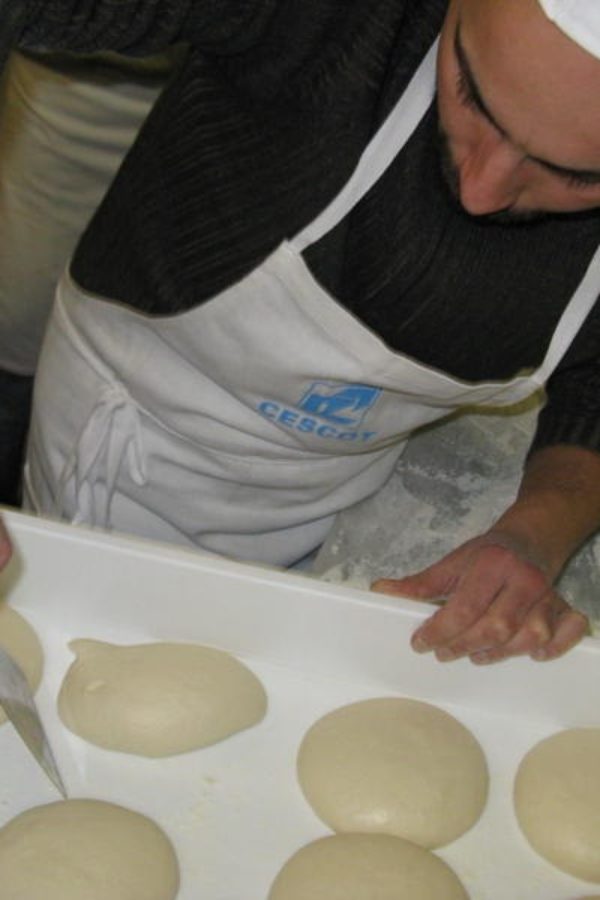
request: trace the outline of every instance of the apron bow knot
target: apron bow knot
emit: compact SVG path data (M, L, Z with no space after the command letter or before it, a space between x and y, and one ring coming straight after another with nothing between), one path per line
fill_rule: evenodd
M139 410L131 396L122 385L116 383L107 386L99 395L91 411L59 478L56 514L60 515L65 507L64 498L68 486L72 481L76 497L76 514L71 518L74 523L84 522L97 526L108 528L110 521L110 508L118 477L124 463L131 480L140 487L147 483L147 468L139 417Z

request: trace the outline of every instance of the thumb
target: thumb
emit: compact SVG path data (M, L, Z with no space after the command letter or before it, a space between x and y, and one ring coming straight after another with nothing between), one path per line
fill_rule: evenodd
M412 574L399 579L377 579L371 586L371 590L380 593L406 597L417 600L423 600L443 602L443 598L448 592L450 586L448 574L442 565L438 564L418 573Z

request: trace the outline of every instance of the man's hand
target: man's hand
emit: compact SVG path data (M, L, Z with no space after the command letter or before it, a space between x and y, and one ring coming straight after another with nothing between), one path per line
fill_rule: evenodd
M11 558L12 554L12 546L7 532L3 522L0 518L0 570L2 570Z
M527 654L538 660L554 659L573 647L590 629L585 615L572 609L552 586L575 549L600 528L600 453L575 446L556 445L538 451L529 457L517 498L487 533L469 541L424 571L399 580L378 580L372 588L377 591L445 603L412 637L413 648L419 652L433 651L441 661L467 656L477 663L495 662L514 655Z
M444 601L444 605L419 628L412 637L412 647L418 652L433 651L440 662L467 656L476 664L492 663L516 655L527 654L537 660L553 659L568 651L588 632L588 621L584 615L572 609L553 588L550 578L526 556L526 552L504 534L492 532L468 542L422 572L397 580L379 580L372 586L375 591L437 602Z

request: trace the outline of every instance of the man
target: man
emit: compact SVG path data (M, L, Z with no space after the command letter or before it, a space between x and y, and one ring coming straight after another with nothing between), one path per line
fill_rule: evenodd
M468 404L511 405L548 383L548 395L518 498L493 527L419 575L374 586L393 593L447 600L413 637L413 647L444 660L465 655L482 664L522 653L548 660L568 650L586 631L586 621L553 590L552 583L571 554L600 524L598 261L600 173L600 22L592 1L565 5L535 0L405 0L320 1L312 11L289 0L221 4L218 17L202 2L95 3L87 6L29 3L11 27L18 43L143 53L185 38L191 46L187 63L155 108L87 232L58 291L37 379L27 472L28 499L37 510L244 558L291 564L322 542L336 512L366 497L385 483L411 431Z

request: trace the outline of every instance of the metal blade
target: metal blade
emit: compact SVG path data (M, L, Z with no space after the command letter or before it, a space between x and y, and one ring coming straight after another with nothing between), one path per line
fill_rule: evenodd
M30 687L21 669L8 653L0 646L0 705L30 751L65 799L67 794L39 716Z

